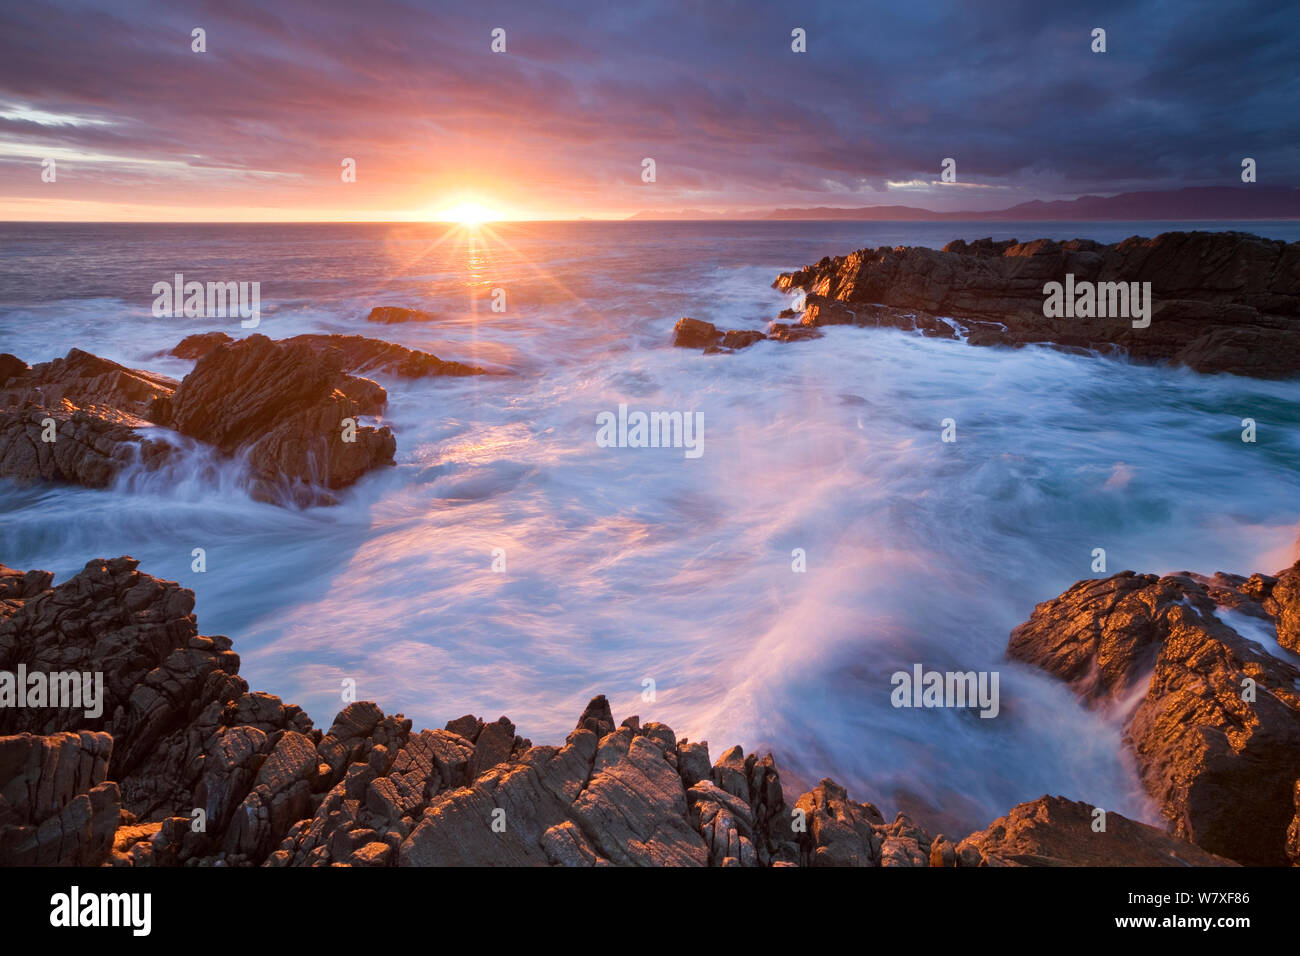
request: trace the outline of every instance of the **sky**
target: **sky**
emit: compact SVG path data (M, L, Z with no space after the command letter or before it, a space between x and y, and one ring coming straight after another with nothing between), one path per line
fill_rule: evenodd
M941 211L1001 209L1028 200L1239 183L1242 157L1256 159L1259 183L1294 186L1300 177L1300 17L1289 3L1126 0L1119 2L762 2L758 0L419 3L386 1L102 2L0 4L0 220L423 220L476 214L493 218L620 218L644 210L754 210L786 207L900 204ZM1097 27L1106 29L1106 53L1091 52ZM945 158L955 159L955 183L939 178ZM794 29L806 31L806 53L792 51ZM205 52L192 51L194 28L205 30ZM355 160L355 182L343 182L343 160ZM496 29L505 30L505 53L491 50ZM643 181L645 159L654 159L654 182Z

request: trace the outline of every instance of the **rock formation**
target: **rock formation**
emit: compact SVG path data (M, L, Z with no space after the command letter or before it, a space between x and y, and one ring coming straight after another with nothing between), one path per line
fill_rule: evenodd
M128 465L158 468L178 452L164 436L139 430L159 425L211 445L226 456L242 456L248 467L252 496L272 503L329 504L336 500L331 492L349 486L370 470L393 463L396 443L389 428L361 424L358 417L381 415L387 400L386 390L361 374L384 374L406 378L486 374L483 369L391 343L356 335L302 335L277 342L259 334L237 341L221 331L189 335L171 353L197 362L182 381L121 365L74 348L66 357L31 367L13 355L0 355L0 477L73 483L96 488L109 487Z
M1107 246L1085 239L1058 243L1044 238L1029 243L955 240L939 251L920 247L864 249L779 276L774 285L783 292L806 292L801 324L814 327L835 324L896 327L944 337L964 336L968 344L1016 346L1038 342L1068 349L1120 351L1136 359L1185 365L1202 372L1228 372L1259 377L1288 377L1300 374L1300 244L1269 240L1243 233L1169 232L1151 239L1135 237ZM1068 273L1078 282L1150 282L1154 307L1148 328L1134 328L1129 318L1046 318L1044 285L1064 281Z
M1007 654L1065 679L1080 696L1092 703L1112 702L1144 686L1147 693L1126 723L1126 741L1134 752L1143 784L1160 806L1172 833L1214 853L1251 865L1284 865L1288 860L1288 833L1296 814L1295 794L1300 767L1300 669L1225 624L1215 612L1225 608L1277 629L1280 639L1296 613L1297 597L1292 585L1300 571L1299 563L1278 576L1217 574L1209 578L1187 573L1162 577L1125 572L1103 579L1080 581L1058 598L1038 605L1030 619L1012 632Z
M98 717L73 708L0 707L0 863L229 866L618 865L760 866L1226 865L1183 840L1110 812L1105 834L1093 832L1089 806L1044 796L957 843L929 834L902 813L889 823L872 804L855 802L830 779L789 802L774 758L731 747L712 762L707 743L680 739L664 724L628 717L618 724L604 696L591 700L562 746L533 746L504 716L493 723L467 714L436 730L412 731L411 721L364 701L348 704L323 734L299 708L247 688L228 638L198 634L193 592L140 572L134 559L90 561L81 573L54 587L49 572L0 569L0 671L103 671L105 699Z

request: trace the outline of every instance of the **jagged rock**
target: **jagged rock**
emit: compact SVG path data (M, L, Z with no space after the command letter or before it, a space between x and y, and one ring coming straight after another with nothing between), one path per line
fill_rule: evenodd
M496 722L484 725L476 739L473 756L469 762L468 773L471 779L477 778L481 773L507 760L513 749L515 738L515 725L503 716Z
M227 333L219 331L211 331L203 333L197 333L187 336L170 351L171 355L185 359L196 360L216 348L236 340Z
M1300 772L1300 669L1274 657L1215 617L1219 605L1268 617L1264 605L1248 592L1262 593L1263 578L1235 579L1220 575L1208 580L1187 574L1162 577L1125 572L1105 579L1080 581L1058 598L1038 605L1029 621L1013 630L1007 654L1063 678L1084 698L1095 702L1120 697L1141 680L1148 691L1126 725L1126 740L1134 750L1143 784L1159 804L1173 834L1209 851L1247 864L1280 865L1285 862L1286 829L1292 816L1292 788Z
M465 715L450 721L445 725L445 729L466 738L471 742L475 742L484 725L483 721L472 715Z
M597 735L598 739L614 731L615 727L611 709L605 695L598 695L589 702L580 717L577 725L577 729L586 729Z
M65 357L37 365L6 377L0 372L0 408L14 408L30 404L49 409L87 409L111 421L116 414L119 423L130 423L132 419L147 419L149 408L158 398L172 395L178 383L173 379L153 373L127 367L73 347Z
M803 830L797 831L802 866L866 867L881 865L881 839L875 830L885 822L878 810L871 803L857 803L849 799L844 788L827 778L811 791L802 795L796 803L796 810L802 811Z
M543 836L552 828L569 819L571 807L589 777L597 746L594 733L576 729L563 747L534 746L515 762L497 765L468 786L444 792L434 798L410 836L400 845L398 866L445 865L545 865L551 860L546 851L555 838L544 843Z
M342 354L341 367L344 372L354 375L381 373L407 378L416 378L439 375L461 376L486 374L484 369L459 362L442 360L435 355L396 344L359 335L325 334L301 334L279 341L282 345L305 344L318 353L328 349L336 349ZM207 332L187 336L170 353L182 358L198 359L217 348L236 341L224 332Z
M117 785L106 780L113 740L107 733L62 732L44 736L25 734L0 737L0 863L19 866L96 866L108 861L120 815L120 797Z
M104 488L110 486L124 467L137 460L154 467L166 460L172 449L165 443L143 439L128 425L121 424L115 417L62 406L54 409L31 405L21 408L0 410L0 476L25 481L38 480L73 483L93 488ZM47 419L54 419L54 440L47 443L44 439Z
M1255 576L1258 581L1254 590L1262 597L1264 610L1275 618L1278 643L1300 655L1300 560L1295 565L1279 573L1276 578L1266 579L1262 576Z
M5 361L0 392L0 476L26 480L68 481L96 488L108 487L128 464L139 462L151 470L168 461L177 450L164 439L142 437L136 429L156 423L215 446L227 456L245 452L253 479L251 493L260 500L303 505L335 503L330 491L346 487L374 468L394 463L395 441L390 430L357 423L358 416L380 414L388 395L376 382L348 373L365 370L404 376L483 374L482 369L362 336L304 335L278 343L259 334L237 341L221 331L189 335L172 352L199 360L180 384L167 377L132 369L73 348L66 357L29 368L19 360ZM46 423L54 420L54 441L47 441Z
M342 368L353 375L380 373L406 378L418 378L432 376L469 376L487 374L482 368L455 361L444 360L430 353L412 349L400 345L358 335L320 334L304 334L285 339L286 343L304 343L319 351L331 348L339 350L343 356Z
M377 384L344 373L342 352L328 348L318 350L305 342L277 343L260 334L215 348L201 357L170 399L156 405L153 412L161 423L231 454L246 448L250 467L259 481L254 495L273 501L285 494L296 500L311 500L310 487L337 489L348 486L372 468L392 464L396 445L390 429L356 424L358 416L377 414L387 396ZM355 423L355 441L345 441L345 419Z
M1113 811L1105 812L1105 831L1094 831L1095 808L1084 803L1046 795L1034 801L1021 804L983 830L972 834L959 844L960 866L1235 866L1230 860L1209 853L1146 824L1135 822Z
M0 669L101 669L105 677L105 712L94 719L72 710L0 709L0 762L0 862L109 862L118 866L223 865L529 865L900 866L1224 863L1191 844L1111 813L1104 836L1092 833L1092 807L1046 796L956 844L929 835L902 813L888 825L873 805L855 802L829 779L787 808L775 759L731 747L711 767L706 744L680 740L664 725L630 716L617 725L606 697L593 697L563 747L532 746L506 717L488 724L470 715L413 735L410 721L366 701L347 705L323 736L300 709L246 688L227 639L198 636L191 592L138 572L132 559L97 562L55 588L48 573L0 569ZM1166 796L1196 839L1223 840L1224 812L1246 825L1257 812L1271 816L1258 833L1243 825L1246 861L1295 859L1300 836L1299 774L1292 772L1280 809L1241 790L1244 760L1267 795L1297 751L1276 703L1253 715L1216 696L1233 666L1252 675L1262 696L1283 698L1293 671L1210 616L1217 605L1268 619L1280 576L1128 576L1082 584L1040 607L1012 641L1025 655L1069 675L1094 698L1121 696L1154 665L1151 693L1130 728L1146 780L1183 782ZM1151 737L1141 720L1175 720L1178 730ZM1216 732L1243 750L1205 753ZM1167 743L1170 753L1142 750L1148 739ZM1088 655L1109 662L1091 674ZM1239 722L1218 730L1215 714Z
M25 375L29 370L27 363L11 353L0 353L0 387L6 386L12 378Z
M941 251L918 247L864 249L779 276L774 285L783 292L807 292L804 325L845 323L894 326L939 335L951 334L929 320L935 315L959 319L972 345L1051 344L1075 350L1122 351L1139 360L1173 362L1205 372L1229 372L1260 377L1287 377L1300 374L1300 243L1286 243L1237 232L1169 232L1151 239L1135 237L1107 246L1083 239L1060 243L1044 239L1026 243L952 242ZM1150 282L1154 306L1148 328L1133 328L1131 317L1057 319L1043 316L1046 282L1064 282L1068 273L1078 282ZM861 305L882 307L863 322Z

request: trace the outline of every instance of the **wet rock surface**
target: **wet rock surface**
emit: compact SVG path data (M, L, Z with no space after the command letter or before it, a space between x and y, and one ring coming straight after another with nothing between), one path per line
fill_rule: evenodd
M247 465L252 496L262 501L303 506L335 503L334 491L350 486L370 471L393 464L396 442L389 427L364 424L358 418L381 416L387 401L387 391L364 374L378 374L406 378L487 375L484 369L361 335L301 335L278 342L258 334L238 341L222 331L189 335L170 354L197 362L182 381L122 365L74 348L66 357L31 367L14 355L0 354L0 477L29 481L67 482L95 488L109 488L127 468L156 469L174 460L181 450L160 429L169 429L211 446L225 456L241 458Z
M782 292L806 292L801 324L812 327L843 324L900 328L943 337L963 336L970 345L1047 344L1070 350L1121 352L1139 360L1184 365L1206 373L1223 372L1270 378L1300 376L1300 243L1286 243L1239 232L1169 232L1152 238L1134 237L1107 246L1088 240L1014 242L954 240L941 251L919 247L863 249L780 275L773 285ZM1136 329L1130 316L1054 318L1044 316L1045 284L1065 281L1068 273L1076 283L1151 283L1150 326Z
M798 797L786 796L775 758L731 746L712 761L707 743L680 739L663 723L616 718L603 695L592 699L561 746L532 745L505 716L493 721L463 714L441 729L416 731L402 715L387 715L373 702L348 703L323 734L300 709L247 687L228 638L199 635L192 591L140 572L134 559L90 561L82 572L55 587L48 572L0 569L0 670L101 671L105 692L97 715L80 708L0 708L0 863L269 866L344 865L786 866L1221 865L1226 862L1171 834L1109 814L1105 834L1091 829L1091 807L1055 797L1020 806L982 831L957 841L931 835L901 812L892 822L828 778ZM1263 607L1254 578L1219 583ZM1265 829L1274 857L1296 841ZM1021 638L1034 648L1048 601ZM1269 680L1287 675L1273 663L1251 659ZM1286 792L1284 832L1295 814L1294 787ZM1117 661L1110 686L1123 687L1129 671ZM1131 598L1154 582L1110 589ZM1074 660L1055 649L1044 660ZM1232 642L1235 635L1215 633L1207 639Z
M1159 805L1172 833L1212 852L1249 865L1285 865L1288 861L1288 829L1295 814L1294 793L1300 770L1300 666L1223 622L1219 612L1232 611L1282 635L1291 620L1289 583L1276 598L1280 582L1293 580L1300 563L1278 575L1181 574L1162 577L1125 572L1104 579L1080 581L1058 598L1038 605L1030 619L1012 632L1007 654L1062 678L1085 700L1096 706L1112 705L1134 690L1146 693L1125 724L1125 739L1134 754L1144 788Z

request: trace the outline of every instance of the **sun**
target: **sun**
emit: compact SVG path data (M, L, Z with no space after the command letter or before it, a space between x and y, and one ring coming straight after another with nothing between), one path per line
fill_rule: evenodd
M473 227L499 219L499 214L494 210L482 204L475 202L461 202L444 210L438 214L438 218L443 221L454 222L467 227Z

